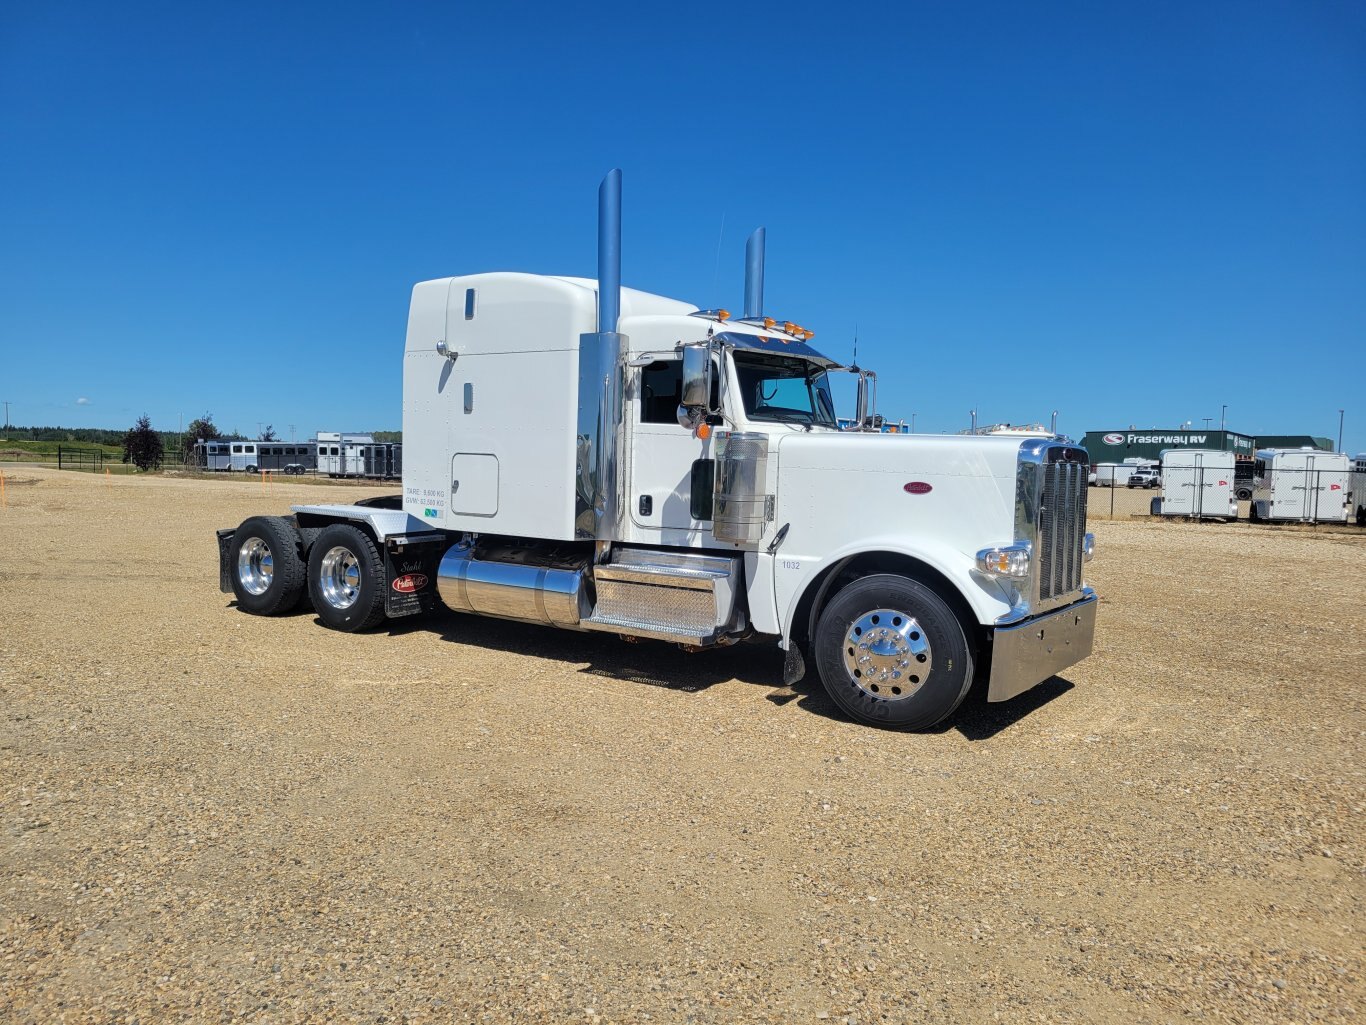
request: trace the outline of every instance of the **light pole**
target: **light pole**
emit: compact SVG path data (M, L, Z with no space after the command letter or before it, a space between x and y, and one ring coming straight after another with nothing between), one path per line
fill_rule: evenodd
M1206 425L1206 430L1208 433L1210 424L1212 421L1212 417L1202 417L1202 419Z
M1223 404L1221 407L1221 432L1226 431L1226 416L1227 404Z
M1339 421L1339 429L1337 451L1341 453L1342 449L1343 426L1344 410L1340 408L1339 412L1340 416Z
M917 413L913 411L911 419L911 433L914 434L915 432L915 422Z

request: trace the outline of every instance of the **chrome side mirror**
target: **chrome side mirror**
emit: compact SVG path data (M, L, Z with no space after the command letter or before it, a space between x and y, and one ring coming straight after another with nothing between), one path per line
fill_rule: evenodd
M702 422L710 411L709 407L713 366L710 356L710 346L705 342L681 345L682 366L681 373L681 402L677 410L677 418L680 426L693 431Z
M686 407L707 407L709 400L712 366L709 349L707 343L694 343L682 346L682 377L681 404Z

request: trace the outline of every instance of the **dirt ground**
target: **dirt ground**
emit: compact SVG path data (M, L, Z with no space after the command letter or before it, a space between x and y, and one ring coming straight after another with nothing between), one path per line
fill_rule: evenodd
M350 500L351 487L144 478L105 480L44 470L12 470L0 522L0 1020L7 1022L313 1021L426 1022L1348 1022L1363 1005L1363 658L1366 539L1361 533L1117 519L1095 522L1100 550L1088 576L1103 595L1095 655L1046 684L1003 706L971 699L948 727L925 735L882 732L842 720L820 691L780 692L780 655L757 645L693 656L667 646L448 615L355 637L321 629L310 610L277 620L245 616L217 588L214 529L300 501Z

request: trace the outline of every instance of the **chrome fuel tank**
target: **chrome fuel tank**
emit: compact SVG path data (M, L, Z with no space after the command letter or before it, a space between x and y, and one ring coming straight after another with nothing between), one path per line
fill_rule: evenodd
M528 563L479 559L472 547L456 546L443 555L438 572L438 592L443 603L455 611L574 629L591 612L585 585L583 568L558 568Z

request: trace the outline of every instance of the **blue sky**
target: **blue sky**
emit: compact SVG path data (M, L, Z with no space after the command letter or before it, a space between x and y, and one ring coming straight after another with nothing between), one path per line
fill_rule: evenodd
M767 310L816 330L815 346L847 361L857 326L860 363L880 371L880 410L930 431L962 429L975 406L982 421L1045 422L1056 408L1061 431L1214 423L1227 403L1230 430L1334 436L1344 408L1346 449L1366 450L1361 364L1366 341L1366 5L1300 0L1294 3L693 5L241 5L8 3L0 33L0 390L13 422L125 428L143 411L166 430L209 410L223 429L398 429L401 353L410 286L422 279L495 269L593 276L596 185L610 167L624 168L624 282L705 306L742 306L744 237L758 224L768 228Z

